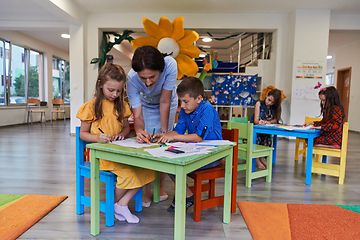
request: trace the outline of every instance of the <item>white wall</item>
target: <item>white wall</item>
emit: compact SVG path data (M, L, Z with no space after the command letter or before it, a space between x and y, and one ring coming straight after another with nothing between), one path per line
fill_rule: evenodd
M29 36L16 31L0 31L0 37L4 39L12 41L14 43L20 44L41 52L44 54L44 66L45 88L47 99L44 100L48 102L48 107L43 107L46 112L46 118L50 121L50 116L51 106L50 102L53 97L52 88L52 57L55 56L68 60L69 56L68 52L64 51L46 43L33 38ZM4 126L9 125L26 123L27 110L25 105L23 106L0 106L1 115L0 120L0 126ZM39 121L40 117L39 114L33 114L33 121ZM66 108L66 113L67 117L70 117L70 108L68 105Z
M318 82L325 84L326 66L326 59L328 48L328 44L330 21L330 10L296 10L291 17L293 21L292 32L291 40L293 44L293 56L291 70L292 68L292 93L295 92L297 86L304 86L315 87ZM309 116L313 117L318 116L320 111L319 106L319 100L297 99L293 94L291 95L290 114L290 124L304 124L305 116ZM297 67L300 63L304 63L307 62L320 62L323 66L323 70L321 74L322 79L316 79L296 78Z
M360 39L354 42L341 46L336 49L335 72L334 70L335 75L335 79L337 79L337 70L350 67L352 68L351 73L351 79L350 92L348 120L349 122L349 130L357 131L360 132L360 126L359 122L360 116L360 111L357 109L360 105L360 97L359 93L360 89Z

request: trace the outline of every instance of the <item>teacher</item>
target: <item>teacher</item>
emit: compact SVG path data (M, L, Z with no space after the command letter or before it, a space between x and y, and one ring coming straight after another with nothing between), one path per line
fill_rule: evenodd
M169 56L164 56L159 50L152 46L143 46L136 49L132 59L132 69L128 72L127 93L134 117L134 127L136 134L136 138L137 142L144 143L146 139L151 139L151 135L155 128L155 133L165 133L173 130L174 126L175 116L178 104L178 98L176 92L177 66L176 60ZM160 201L165 201L168 197L164 189L165 173L160 173ZM145 187L144 194L143 206L146 207L150 206L150 192L148 187Z

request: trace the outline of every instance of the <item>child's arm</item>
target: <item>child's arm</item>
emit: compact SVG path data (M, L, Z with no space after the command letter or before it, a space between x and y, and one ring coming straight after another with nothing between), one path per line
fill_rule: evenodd
M256 125L259 124L263 124L263 120L262 120L259 118L260 114L260 101L258 101L255 106L254 120L254 124Z
M203 138L194 133L195 134L179 134L175 131L172 131L165 134L160 134L158 133L154 135L154 139L158 139L157 142L157 143L161 142L163 143L167 143L172 141L176 141L195 142L200 142L204 139Z
M118 134L113 135L111 139L111 141L119 140L123 140L130 132L130 128L129 123L127 119L124 119L123 122L123 126L122 131Z
M91 123L89 123L81 122L80 133L80 138L85 141L92 142L97 142L106 143L110 141L111 140L111 136L105 133L101 133L100 135L91 134L90 131Z

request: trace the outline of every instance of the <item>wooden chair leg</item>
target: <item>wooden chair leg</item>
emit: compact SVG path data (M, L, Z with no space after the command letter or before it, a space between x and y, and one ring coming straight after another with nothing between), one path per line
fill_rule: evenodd
M194 200L193 218L193 219L196 223L197 222L201 221L201 201L202 185L201 187L202 182L201 179L200 179L196 176L194 179L194 184L196 191L195 189Z
M251 176L253 163L253 159L250 157L251 158L247 159L246 164L246 181L245 185L247 188L251 188Z
M210 186L209 195L209 199L215 198L215 179L211 179L210 181L209 179Z
M106 187L106 201L105 199L106 207L106 213L105 211L106 223L105 221L106 226L110 227L114 225L114 181L115 183L114 179L110 178L107 178Z
M270 184L272 177L272 151L269 151L269 155L267 157L267 169L268 173L266 177L266 182L269 182Z
M296 138L295 153L295 160L298 161L299 155L299 148L300 142L299 138Z
M85 195L84 194L84 177L80 175L80 171L82 171L78 168L77 167L76 180L76 213L79 214L79 215L84 213L84 206L85 205L81 204L81 196Z

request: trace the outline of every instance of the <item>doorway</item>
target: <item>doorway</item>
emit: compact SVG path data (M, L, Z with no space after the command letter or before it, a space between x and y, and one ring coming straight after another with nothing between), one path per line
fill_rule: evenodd
M337 80L336 87L339 93L340 99L343 106L345 115L344 122L348 122L348 117L349 101L350 95L351 75L351 67L347 68L339 69L337 72Z

